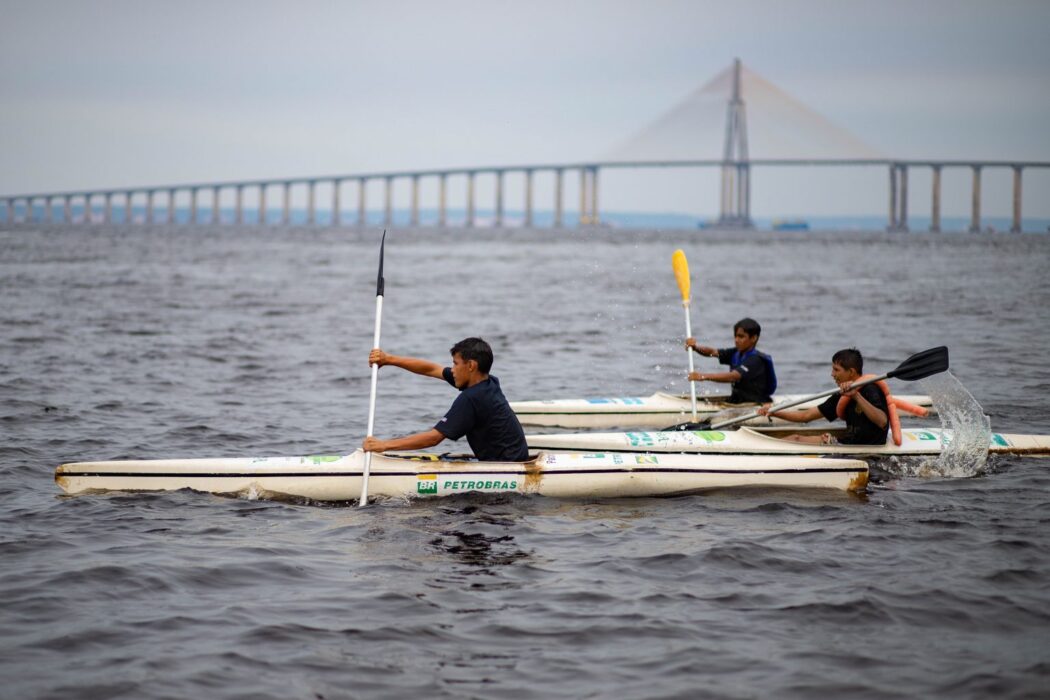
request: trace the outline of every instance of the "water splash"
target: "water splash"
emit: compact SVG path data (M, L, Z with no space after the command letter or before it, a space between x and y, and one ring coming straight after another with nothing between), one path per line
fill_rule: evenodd
M991 438L990 420L978 402L959 380L948 371L920 381L923 390L930 396L945 431L945 449L936 457L916 462L902 460L896 463L897 471L906 476L955 478L978 476L987 466L988 450Z

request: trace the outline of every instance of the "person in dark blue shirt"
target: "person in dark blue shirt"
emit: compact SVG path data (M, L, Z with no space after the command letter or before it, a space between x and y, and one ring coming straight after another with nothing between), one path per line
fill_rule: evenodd
M691 337L686 340L686 347L704 356L718 357L720 364L729 365L729 371L718 373L691 372L687 378L691 381L712 381L732 384L732 390L727 403L768 403L776 389L777 383L772 358L756 349L761 331L760 325L750 317L737 322L734 327L734 348L717 349L700 345Z
M446 439L457 440L465 435L476 458L483 461L527 461L529 457L523 429L500 388L499 379L488 374L494 358L490 346L481 338L466 338L450 348L452 367L445 367L423 359L394 356L376 348L369 354L369 364L397 366L417 374L443 379L461 392L442 419L430 430L391 440L381 440L371 436L365 438L362 447L367 451L413 450L431 447Z

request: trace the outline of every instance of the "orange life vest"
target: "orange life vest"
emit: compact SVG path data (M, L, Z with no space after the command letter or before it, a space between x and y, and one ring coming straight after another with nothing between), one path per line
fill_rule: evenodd
M891 395L887 382L883 379L873 383L883 392L887 403L887 416L894 444L898 446L902 445L902 436L898 410L924 418L929 414L927 409L897 398ZM847 407L853 398L841 396L836 407L836 414L841 419L845 418ZM869 374L859 377L855 382L860 382L877 376Z

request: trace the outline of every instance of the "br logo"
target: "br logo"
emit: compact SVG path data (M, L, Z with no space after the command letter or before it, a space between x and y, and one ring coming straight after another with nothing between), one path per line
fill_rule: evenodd
M431 474L429 475L419 475L417 479L417 494L437 494L438 490L438 483L436 474Z

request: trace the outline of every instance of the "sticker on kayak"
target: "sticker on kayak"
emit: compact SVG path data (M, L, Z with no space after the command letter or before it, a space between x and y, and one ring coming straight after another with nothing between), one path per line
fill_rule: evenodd
M487 492L498 492L515 491L518 487L518 478L446 476L439 477L435 474L422 474L417 476L417 495L447 495L455 493L465 493L474 491Z
M658 445L667 446L681 445L683 442L689 445L695 445L698 439L709 445L718 442L726 441L726 433L719 431L693 431L689 433L671 432L665 431L661 432L629 432L625 434L630 447L653 447Z
M906 434L909 440L930 441L936 441L938 436L926 431L908 431Z
M641 405L644 403L642 398L595 398L593 399L586 399L587 403L592 404L606 404L629 405Z
M337 455L311 455L303 458L304 461L311 462L315 465L322 465L320 464L335 462L341 459L341 456Z
M725 433L720 431L694 431L693 435L703 440L709 444L716 442L723 442L726 438Z

